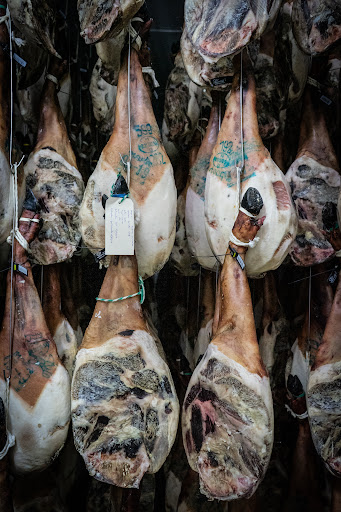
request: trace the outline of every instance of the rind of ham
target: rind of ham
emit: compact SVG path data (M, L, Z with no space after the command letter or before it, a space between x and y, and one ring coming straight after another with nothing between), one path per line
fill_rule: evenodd
M168 77L165 93L164 120L167 126L167 139L178 145L187 144L191 141L200 115L200 107L202 95L202 89L192 82L186 71L181 53L179 52L175 58L174 67Z
M248 64L244 59L243 70L244 81L243 118L244 156L245 160L244 170L241 176L241 197L250 186L257 189L263 199L263 207L259 215L266 215L257 245L248 251L246 257L246 266L248 274L254 276L276 268L283 262L296 235L297 221L288 183L282 172L272 160L268 151L264 146L259 134L256 107L255 84ZM234 221L238 213L237 190L237 175L236 166L241 166L240 119L239 88L240 74L236 73L231 94L215 147L212 154L206 180L205 197L205 222L208 241L214 254L223 262L225 252L228 244Z
M141 66L136 51L132 48L131 59L131 129L132 151L130 196L134 203L135 213L135 246L140 274L144 279L161 270L168 258L174 242L176 214L176 192L172 166L162 144L159 130L156 123L148 91L143 78ZM81 230L83 240L92 253L96 253L105 246L105 224L102 198L105 193L109 197L113 185L116 181L119 172L126 178L126 170L121 158L128 159L129 149L127 94L127 55L121 69L116 104L116 116L113 134L101 155L95 170L89 179L80 210Z
M72 417L75 446L83 457L90 474L99 480L122 487L138 487L144 474L157 472L168 455L176 436L179 406L170 372L157 347L159 341L144 319L139 299L135 297L111 305L98 302L77 356L72 384ZM101 297L124 295L137 289L137 270L136 257L119 257L118 263L109 266L100 292Z
M296 158L286 174L290 187L298 218L298 230L296 239L290 249L291 258L296 265L309 266L323 262L331 258L334 254L334 250L326 235L326 231L334 229L337 218L337 205L341 182L340 172L335 152L329 136L323 111L320 105L319 96L311 87L307 87L304 98L303 114L301 123L299 147Z
M92 44L110 38L117 36L122 29L137 12L143 4L145 0L115 0L111 1L105 0L78 0L77 4L82 36L87 44Z
M273 418L272 397L269 379L260 356L253 314L251 296L246 274L227 251L220 278L220 287L217 296L215 315L219 317L215 326L213 338L204 355L194 371L189 384L183 406L182 427L184 445L190 467L199 473L201 492L208 497L226 501L252 496L264 475L270 460L273 441ZM265 217L253 222L243 212L239 213L233 228L235 236L243 242L249 237L254 238ZM233 246L239 253L240 258L245 262L245 248ZM247 212L252 207L247 200ZM242 307L243 315L239 315Z
M229 57L223 57L214 63L206 62L194 47L189 38L187 33L186 26L184 28L181 39L181 52L184 65L191 80L196 84L202 87L209 87L215 90L226 91L226 92L230 91L233 74L233 68L232 59Z
M27 259L27 255L23 248L15 240L14 257L16 263L26 267L28 276L14 272L12 314L14 328L13 333L12 372L9 395L8 429L16 438L15 445L10 454L13 468L18 474L46 468L58 454L65 442L68 430L70 417L70 381L68 373L59 360L53 338L47 327L38 293L33 280L31 266ZM2 368L8 376L10 360L9 349L11 294L10 271L7 280L7 291L5 313L0 336L0 359ZM39 225L28 222L19 222L20 233L30 242L34 235L33 231ZM6 383L3 378L3 371L1 371L0 386L0 395L4 401L6 393ZM34 213L24 209L22 217L33 218Z
M276 17L281 4L279 0L268 2L258 0L251 4L244 0L235 0L231 1L223 0L218 1L212 0L185 0L185 24L190 40L206 62L216 62L222 57L236 53L249 43L252 38L259 38L266 28L272 25Z
M80 239L79 222L79 209L84 190L84 185L81 175L77 169L75 156L69 140L64 118L59 105L56 88L56 84L46 79L41 98L39 126L36 145L25 166L26 183L41 204L43 225L38 237L31 243L31 250L32 258L35 263L46 265L61 262L71 257L77 248ZM54 57L50 62L49 73L60 79L64 74L64 63Z
M186 197L185 223L189 249L200 265L204 268L210 270L216 269L217 261L208 243L205 225L205 216L204 212L205 206L205 188L207 172L209 168L211 154L216 143L219 129L219 108L216 97L213 103L207 128L194 164L190 169L190 173L189 184Z
M293 2L292 20L293 24L293 32L298 43L304 52L311 55L316 55L324 52L341 38L341 10L339 0L302 0Z
M111 85L102 78L101 70L102 66L102 61L98 59L93 69L89 89L90 92L94 115L97 122L98 129L102 132L108 134L112 133L115 120L115 108L117 92L117 86Z
M21 0L9 0L7 2L13 22L18 29L27 41L37 43L54 56L59 57L59 55L56 51L53 44L53 32L56 22L56 17L55 4L50 0L29 0L25 1Z
M84 187L82 177L78 170L53 148L47 146L32 152L25 166L26 183L30 187L36 198L44 203L45 207L41 215L44 222L38 238L32 242L31 249L34 262L44 265L61 262L71 258L79 243L81 235L79 229L79 210L83 195Z
M120 68L121 60L121 53L124 46L125 41L127 34L127 30L125 27L114 39L110 39L96 44L96 51L98 56L102 63L100 70L101 76L103 79L111 85L117 85Z
M222 354L212 341L192 376L184 404L182 426L185 447L190 467L199 473L201 492L207 496L225 500L233 500L249 494L250 490L254 491L267 466L272 445L272 432L273 424L272 401L269 379L250 372L240 364ZM206 423L206 432L200 432L199 421ZM203 420L198 420L196 416L201 416Z
M341 444L340 439L341 419L341 403L340 396L341 374L340 331L341 312L340 308L341 290L340 274L339 281L332 306L321 342L317 350L316 358L309 375L307 389L307 402L308 414L311 432L315 447L328 469L338 477L341 473Z

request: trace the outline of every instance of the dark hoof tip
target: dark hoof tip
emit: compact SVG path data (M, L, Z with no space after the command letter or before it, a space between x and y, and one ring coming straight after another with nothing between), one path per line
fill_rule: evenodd
M260 212L263 206L263 200L259 192L256 188L251 187L249 188L248 188L243 197L241 202L241 206L251 214L256 217Z
M287 384L287 388L290 393L294 396L296 397L300 396L303 392L303 387L301 382L297 375L293 376L291 373L288 377Z

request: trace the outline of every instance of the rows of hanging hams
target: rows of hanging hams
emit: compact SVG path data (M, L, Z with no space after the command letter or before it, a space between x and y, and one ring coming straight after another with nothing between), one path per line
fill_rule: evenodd
M43 0L39 1L3 0L0 9L0 297L0 512L80 511L137 512L255 512L341 512L341 286L339 259L341 255L340 125L341 7L337 0L254 0L185 0L182 35L171 56L172 66L164 91L163 120L157 118L157 80L152 65L152 4L143 0ZM115 211L132 213L125 232L119 230L122 217L112 220ZM107 239L111 225L121 233L114 253ZM133 250L118 247L128 237Z

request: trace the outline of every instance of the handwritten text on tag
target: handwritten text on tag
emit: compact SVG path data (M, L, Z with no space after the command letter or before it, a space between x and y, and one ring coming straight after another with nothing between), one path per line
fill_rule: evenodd
M133 202L130 198L126 198L123 200L115 198L110 198L106 201L105 212L105 255L134 255L134 206Z

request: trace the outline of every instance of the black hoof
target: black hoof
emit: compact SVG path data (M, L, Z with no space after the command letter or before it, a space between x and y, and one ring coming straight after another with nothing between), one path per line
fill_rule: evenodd
M300 380L297 375L293 376L291 373L288 377L287 384L287 388L290 393L295 397L299 397L304 391L302 384Z
M260 212L263 206L263 201L261 196L259 192L256 188L252 187L248 188L243 197L241 202L241 206L251 214L256 217Z

